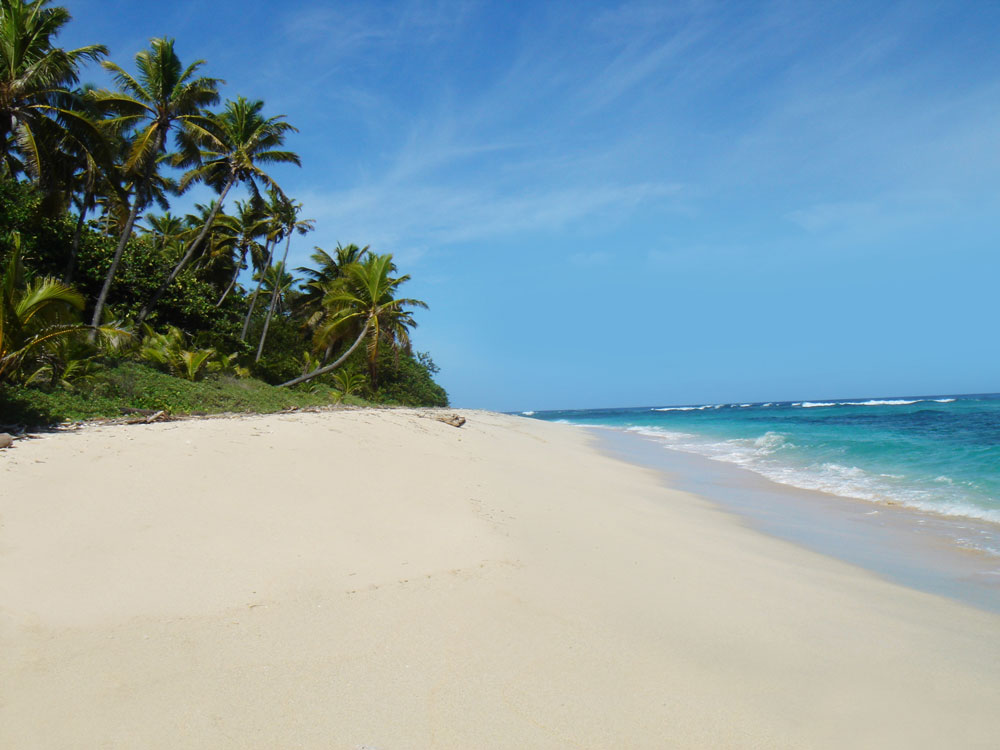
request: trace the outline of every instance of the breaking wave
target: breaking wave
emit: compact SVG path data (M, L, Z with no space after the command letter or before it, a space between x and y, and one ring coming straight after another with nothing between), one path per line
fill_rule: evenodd
M649 427L634 426L626 429L655 439L669 448L740 466L781 484L882 504L900 505L941 515L1000 523L1000 510L982 506L965 495L967 482L959 483L941 474L926 482L894 473L878 473L856 466L831 460L822 460L797 446L786 433L768 431L758 437L714 440L706 436Z

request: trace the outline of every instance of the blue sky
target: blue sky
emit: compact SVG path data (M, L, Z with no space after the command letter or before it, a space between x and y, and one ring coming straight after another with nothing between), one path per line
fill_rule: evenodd
M302 265L313 247L352 242L393 254L413 279L406 292L431 304L414 335L416 348L432 352L454 404L508 410L989 391L999 391L1000 48L995 43L1000 4L984 2L296 2L61 0L75 16L62 44L105 43L123 66L153 36L174 36L183 60L206 59L206 72L227 80L225 95L265 99L270 114L284 113L301 132L290 140L305 166L276 172L280 183L317 222L317 231L292 245L292 262Z

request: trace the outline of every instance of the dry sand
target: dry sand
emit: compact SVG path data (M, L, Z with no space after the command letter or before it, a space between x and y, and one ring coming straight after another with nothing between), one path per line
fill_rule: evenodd
M470 421L460 430L406 411L354 411L95 428L20 443L0 456L0 748L379 748L594 748L745 747L996 748L1000 742L1000 617L887 583L864 571L755 532L703 500L662 487L658 475L598 454L580 429L482 412L464 412Z

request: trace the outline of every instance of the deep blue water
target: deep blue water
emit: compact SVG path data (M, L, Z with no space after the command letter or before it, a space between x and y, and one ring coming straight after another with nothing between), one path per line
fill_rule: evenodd
M845 399L821 401L659 406L617 409L525 412L533 418L633 430L660 441L667 447L734 463L781 483L880 503L891 502L949 516L976 518L1000 524L1000 394Z

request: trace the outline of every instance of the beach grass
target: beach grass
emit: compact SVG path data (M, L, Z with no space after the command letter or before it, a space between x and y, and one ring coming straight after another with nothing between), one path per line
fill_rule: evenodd
M338 402L350 405L367 405L367 401L351 395L340 398L339 392L327 386L319 385L299 389L275 387L257 379L218 375L195 382L172 376L138 362L124 361L100 372L89 382L71 390L64 388L46 389L28 386L11 386L0 389L0 425L48 426L70 421L120 417L131 410L163 410L172 415L210 414L232 412L272 413L293 407L327 406Z

